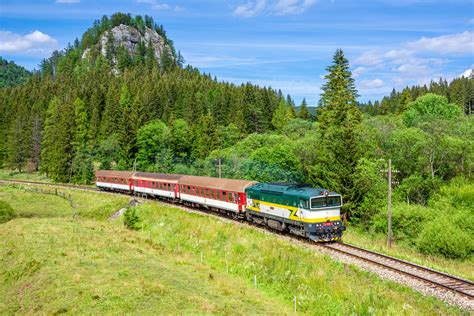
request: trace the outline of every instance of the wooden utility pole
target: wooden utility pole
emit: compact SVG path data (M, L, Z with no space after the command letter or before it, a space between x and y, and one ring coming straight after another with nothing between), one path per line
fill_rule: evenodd
M218 166L218 173L220 179L222 174L221 169L222 165L221 162L221 158L218 159L218 163L217 168Z
M388 248L391 248L392 239L391 221L392 213L391 215L392 207L392 176L391 163L391 159L389 159L388 162L388 233L387 244Z

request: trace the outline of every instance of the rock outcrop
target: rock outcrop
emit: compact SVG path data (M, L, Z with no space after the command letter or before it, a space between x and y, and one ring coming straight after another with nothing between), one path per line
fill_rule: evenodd
M113 28L109 31L104 32L98 41L97 48L104 57L107 56L107 49L117 52L120 47L125 47L132 57L139 54L139 47L141 42L147 48L150 44L153 49L154 55L159 63L163 54L168 54L173 59L171 50L165 39L154 30L147 27L146 26L142 32L136 28L122 24ZM114 72L116 72L117 58L116 54L112 54L112 64ZM82 56L83 59L87 57L91 50L91 48L87 48L84 52Z

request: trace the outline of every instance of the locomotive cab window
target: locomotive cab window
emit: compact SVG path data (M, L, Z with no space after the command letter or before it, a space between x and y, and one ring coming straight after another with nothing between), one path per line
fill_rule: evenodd
M311 201L311 209L322 208L326 207L339 206L341 205L341 197L339 196L330 196L328 197L324 197L312 198Z

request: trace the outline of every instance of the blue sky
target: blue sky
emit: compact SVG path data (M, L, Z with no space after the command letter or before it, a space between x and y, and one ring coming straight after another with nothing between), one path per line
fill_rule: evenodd
M452 79L474 66L474 5L472 1L396 0L364 1L320 0L250 0L212 1L132 0L104 1L78 0L20 1L0 0L0 55L32 70L55 49L61 49L81 35L95 20L118 11L151 16L163 26L188 63L222 80L240 83L249 81L262 86L270 86L292 95L298 104L305 96L311 106L318 101L325 70L337 48L342 48L349 60L362 101L378 99L395 88L400 89L407 85L428 83L432 79L441 77Z

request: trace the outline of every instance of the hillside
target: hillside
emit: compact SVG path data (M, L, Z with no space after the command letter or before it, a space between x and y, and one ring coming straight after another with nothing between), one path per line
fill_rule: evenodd
M298 314L307 314L396 313L402 310L409 314L457 314L461 311L399 285L384 281L356 268L332 261L327 257L255 229L197 214L189 214L177 208L150 202L135 209L144 228L134 232L125 228L120 221L112 222L106 219L116 210L127 204L127 197L71 190L72 199L78 203L78 219L72 220L68 202L52 195L44 195L1 186L0 199L12 204L18 217L0 226L0 275L4 281L0 285L0 313L149 313L194 314L199 313L234 314L293 314L293 296L297 297ZM253 283L253 275L257 276L257 289ZM226 270L226 256L228 264L228 274Z
M31 76L31 72L20 66L11 61L10 62L0 57L0 88L10 87L26 82L29 77Z

